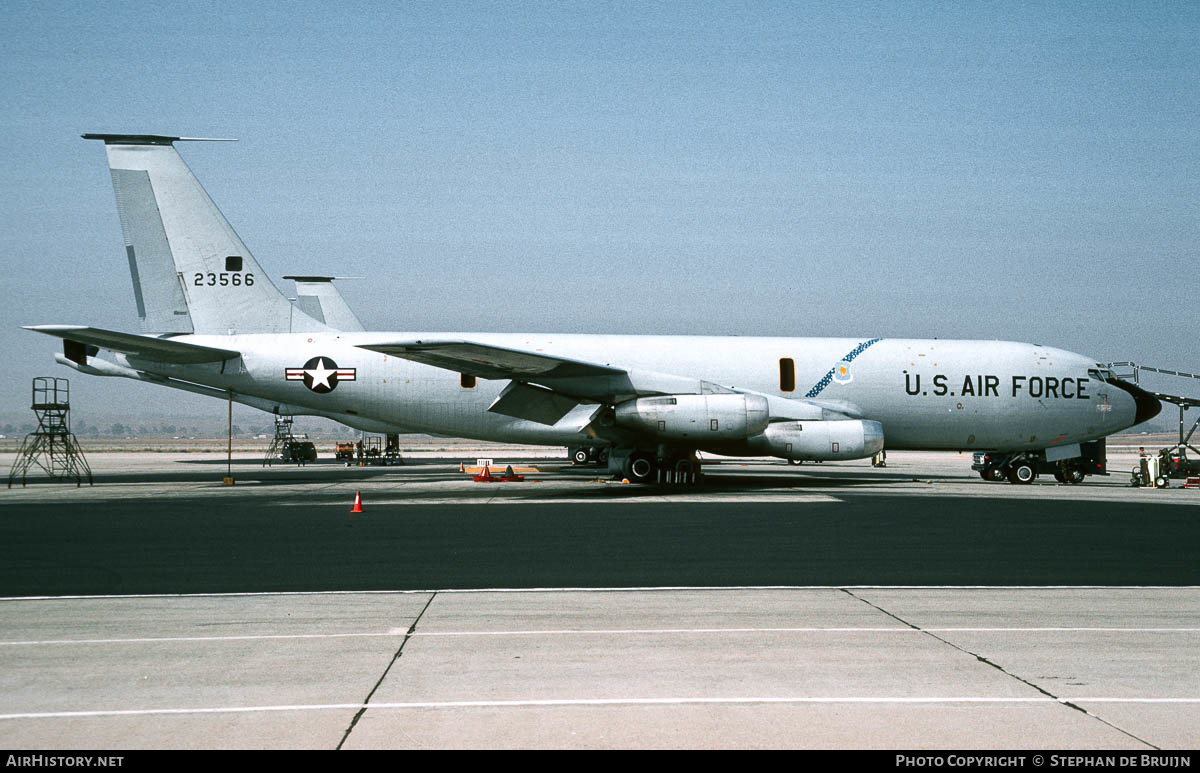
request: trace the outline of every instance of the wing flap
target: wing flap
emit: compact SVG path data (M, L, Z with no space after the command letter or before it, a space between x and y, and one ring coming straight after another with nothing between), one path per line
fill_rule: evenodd
M549 426L553 426L574 409L580 402L545 388L513 381L505 388L488 409L489 412L526 420Z
M93 346L134 357L174 364L193 364L224 361L241 357L241 352L182 342L167 338L157 338L83 326L61 325L42 325L38 326L27 326L25 329L61 338L68 342Z

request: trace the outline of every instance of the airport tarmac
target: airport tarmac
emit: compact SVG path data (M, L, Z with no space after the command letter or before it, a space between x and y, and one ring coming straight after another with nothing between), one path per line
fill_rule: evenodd
M446 458L413 459L401 468L261 467L257 458L234 459L235 487L222 486L223 454L96 454L94 488L40 484L0 492L0 745L13 748L403 748L490 747L1195 748L1200 733L1200 490L1127 489L1127 472L1081 485L985 483L969 470L968 455L890 453L886 470L864 462L793 467L760 461L713 464L700 487L637 487L606 480L596 471L542 458L523 484L474 484ZM362 492L364 513L348 513L355 491Z

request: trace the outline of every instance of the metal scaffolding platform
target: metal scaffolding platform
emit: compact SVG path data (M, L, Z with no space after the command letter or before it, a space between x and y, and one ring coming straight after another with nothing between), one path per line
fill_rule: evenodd
M1190 429L1185 432L1185 421L1184 412L1193 407L1200 407L1200 399L1150 391L1154 396L1164 402L1177 406L1179 410L1179 439L1177 444L1166 450L1179 449L1189 449L1200 456L1200 450L1191 445L1191 439L1200 424L1200 415L1193 423ZM1126 361L1109 363L1108 367L1113 370L1116 376L1140 386L1139 378L1142 371L1175 377L1200 380L1200 374L1196 374L1179 371L1162 369ZM1117 368L1126 368L1128 372L1116 373Z
M8 488L17 478L25 486L30 469L36 466L41 469L54 481L64 481L74 478L78 488L85 476L89 485L93 485L93 477L83 452L70 429L69 379L54 377L35 377L32 384L32 409L38 417L38 429L26 435L10 470Z
M274 462L282 459L284 451L294 440L292 429L295 417L288 415L274 415L274 436L263 460L263 466L271 466Z

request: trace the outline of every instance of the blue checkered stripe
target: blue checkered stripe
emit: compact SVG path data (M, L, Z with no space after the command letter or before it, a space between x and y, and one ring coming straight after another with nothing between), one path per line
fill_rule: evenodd
M805 396L807 398L813 398L818 396L832 381L836 370L836 364L814 386ZM851 362L869 347L884 339L880 338L876 338L864 342L860 344L848 353L840 362Z

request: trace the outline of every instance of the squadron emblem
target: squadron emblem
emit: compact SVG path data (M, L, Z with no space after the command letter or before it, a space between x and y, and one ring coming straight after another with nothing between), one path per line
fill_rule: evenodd
M335 362L329 358L319 356L308 360L302 368L289 368L285 370L286 379L290 381L303 381L306 387L312 391L321 394L331 392L342 381L352 381L356 379L356 368L339 368Z

